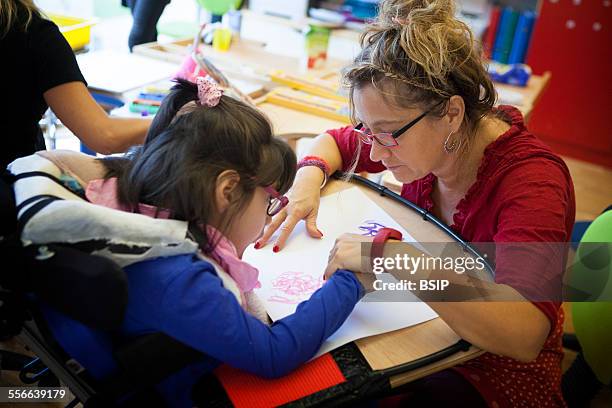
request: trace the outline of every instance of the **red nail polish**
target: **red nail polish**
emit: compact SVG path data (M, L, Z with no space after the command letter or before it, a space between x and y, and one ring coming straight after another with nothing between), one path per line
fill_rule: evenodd
M318 229L317 230L321 236L322 237L323 237L323 233Z
M254 246L255 249L259 249L261 246L262 245L258 242L256 242Z
M278 245L275 245L273 248L273 252L275 253L279 252L280 249Z

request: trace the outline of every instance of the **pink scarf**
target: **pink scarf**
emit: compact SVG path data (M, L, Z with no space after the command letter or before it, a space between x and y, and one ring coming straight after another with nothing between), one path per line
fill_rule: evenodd
M209 225L206 226L207 235L213 242L218 242L213 251L210 255L235 281L242 293L249 292L261 286L258 280L258 270L254 267L239 258L235 245L215 228ZM129 208L119 203L117 195L117 178L111 178L109 179L98 179L90 181L86 188L86 197L92 203L103 206L128 212L135 212ZM139 204L137 212L144 215L154 218L166 219L170 218L170 211L145 204Z

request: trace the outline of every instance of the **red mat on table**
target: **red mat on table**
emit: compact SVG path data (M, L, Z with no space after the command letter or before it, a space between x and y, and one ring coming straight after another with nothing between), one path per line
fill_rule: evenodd
M305 364L287 376L277 379L265 379L225 365L221 366L215 370L215 374L223 386L232 403L238 408L245 407L253 408L278 406L295 400L347 381L331 355L327 353Z

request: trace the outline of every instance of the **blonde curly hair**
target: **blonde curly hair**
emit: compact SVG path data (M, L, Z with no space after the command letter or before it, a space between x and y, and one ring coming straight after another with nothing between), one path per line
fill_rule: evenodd
M350 94L351 108L354 113L353 96L354 90L367 85L372 85L399 107L419 107L426 109L439 105L431 114L442 116L446 113L447 103L440 103L454 95L462 96L465 106L463 128L467 135L473 133L479 120L490 112L496 100L496 92L487 72L479 47L467 25L455 18L455 5L453 0L383 0L377 18L367 26L361 38L362 50L351 65L345 69L343 77Z

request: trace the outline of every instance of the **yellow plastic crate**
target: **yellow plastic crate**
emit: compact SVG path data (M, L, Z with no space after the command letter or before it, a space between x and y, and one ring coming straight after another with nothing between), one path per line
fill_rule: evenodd
M57 24L61 32L68 42L73 50L78 50L83 48L89 44L91 36L91 27L98 21L94 19L86 19L75 17L46 13L47 17L56 24Z

